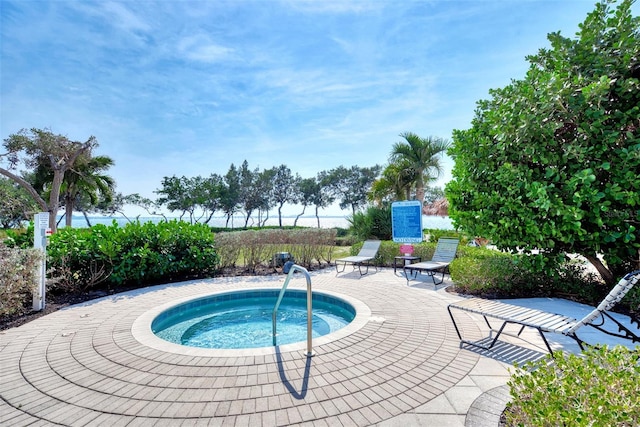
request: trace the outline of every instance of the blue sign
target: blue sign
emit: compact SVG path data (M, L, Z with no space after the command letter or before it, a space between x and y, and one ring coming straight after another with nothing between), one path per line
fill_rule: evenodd
M416 200L412 201L392 202L392 233L393 241L399 243L417 243L422 242L423 238L422 215L422 205L420 201Z

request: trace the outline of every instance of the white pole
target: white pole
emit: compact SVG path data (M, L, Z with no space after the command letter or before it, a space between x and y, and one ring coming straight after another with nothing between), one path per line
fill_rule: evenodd
M38 285L36 291L33 296L33 310L40 311L45 308L46 276L46 254L47 232L49 228L49 216L48 212L42 212L34 215L34 248L41 249L41 260L37 277L38 277Z

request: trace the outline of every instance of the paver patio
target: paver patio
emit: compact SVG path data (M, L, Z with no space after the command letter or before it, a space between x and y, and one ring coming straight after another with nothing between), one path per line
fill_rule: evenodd
M311 274L313 289L355 298L371 310L348 335L314 345L315 356L307 359L301 346L284 346L279 350L240 350L202 354L197 351L178 353L142 343L136 337L136 320L151 309L178 299L221 291L282 286L285 276L218 278L158 286L102 298L50 314L17 328L0 332L0 425L110 425L169 425L325 425L329 426L496 425L500 410L500 387L507 383L511 362L536 359L546 354L537 334L525 335L528 345L499 344L491 354L462 348L446 310L447 304L460 298L441 289L435 291L429 281L407 283L403 276L386 268L362 277L358 272L337 275L331 268ZM469 337L481 339L479 320L463 314L459 323ZM304 278L293 278L289 288L305 288Z

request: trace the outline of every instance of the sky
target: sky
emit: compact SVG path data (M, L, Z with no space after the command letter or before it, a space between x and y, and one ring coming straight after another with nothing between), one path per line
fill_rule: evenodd
M111 156L116 165L108 172L116 181L119 193L137 193L155 200L163 177L224 175L232 163L238 166L246 159L251 169L265 169L284 164L304 179L338 167L386 165L392 145L403 140L399 135L406 132L451 139L453 129L469 129L477 101L489 98L489 89L503 87L525 76L528 65L525 57L548 45L547 34L555 31L572 38L596 2L587 0L513 0L351 1L313 0L203 1L181 0L142 1L0 0L1 28L0 86L1 94L0 136L4 139L24 128L46 128L80 142L94 135L100 144L95 154ZM442 186L451 179L452 159L443 158L444 172L435 185ZM349 215L335 206L320 213ZM299 213L299 207L288 207L289 213Z

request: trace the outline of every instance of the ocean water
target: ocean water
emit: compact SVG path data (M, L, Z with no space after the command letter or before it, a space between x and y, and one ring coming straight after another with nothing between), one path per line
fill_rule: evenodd
M423 216L423 228L453 230L452 222L449 217L429 216ZM320 228L349 228L348 216L319 216ZM114 220L120 225L124 226L130 221L135 221L136 217L125 218L121 216L108 217L106 216L89 216L89 221L91 225L102 224L111 225ZM307 227L318 227L318 219L314 217L305 216L298 219L297 225ZM72 219L72 226L76 228L80 228L89 227L84 217L74 215ZM208 225L214 227L226 227L226 217L213 217ZM242 228L245 221L243 217L235 217L228 223L229 227L238 228ZM159 222L164 219L158 215L153 217L138 217L139 222ZM290 226L294 225L295 217L286 216L282 218L283 225ZM273 226L279 225L277 216L269 218L266 222L266 225ZM248 226L257 226L257 222L250 220ZM64 219L59 225L64 227ZM167 219L178 219L170 217Z

